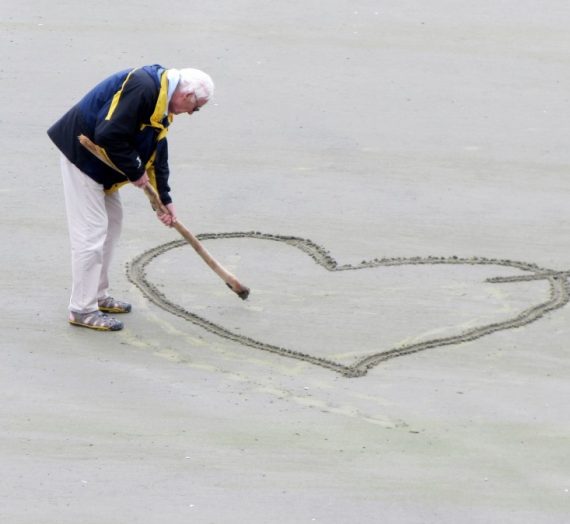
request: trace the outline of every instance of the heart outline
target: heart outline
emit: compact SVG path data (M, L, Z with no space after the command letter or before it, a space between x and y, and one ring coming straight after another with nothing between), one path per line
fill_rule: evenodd
M502 330L522 327L538 320L548 313L564 306L570 301L570 292L567 279L569 272L545 269L531 263L501 259L492 259L480 257L463 258L454 256L450 257L441 257L377 258L354 265L347 264L341 265L323 248L310 240L298 237L252 232L206 233L196 235L199 240L211 240L245 238L250 238L283 242L296 248L308 255L319 265L331 272L355 270L367 268L412 265L438 265L442 264L465 265L495 265L519 269L528 272L519 276L490 278L487 282L500 283L544 279L550 283L550 299L524 310L514 317L503 321L477 326L455 335L409 344L404 344L387 350L366 355L349 366L327 359L262 342L234 332L191 312L172 302L146 278L145 267L157 257L172 249L188 244L183 240L175 240L152 248L137 256L126 265L127 279L138 288L146 298L162 309L191 322L214 334L249 347L296 359L335 371L346 377L354 378L366 375L368 370L387 360L430 349L472 341Z

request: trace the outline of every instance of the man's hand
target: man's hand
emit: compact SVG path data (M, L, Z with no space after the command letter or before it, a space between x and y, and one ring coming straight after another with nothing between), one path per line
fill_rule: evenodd
M144 188L149 181L149 177L145 171L144 174L137 180L132 182L136 187L140 188Z
M173 227L176 222L176 214L174 206L172 203L165 205L169 213L164 213L159 209L157 212L157 216L162 223L169 227Z

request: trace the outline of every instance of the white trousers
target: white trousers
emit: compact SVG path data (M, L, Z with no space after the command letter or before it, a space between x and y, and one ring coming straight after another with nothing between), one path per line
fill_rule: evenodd
M69 310L78 313L88 313L98 309L98 301L108 296L109 279L108 273L114 250L121 232L123 212L121 200L118 191L106 195L103 187L81 171L61 154L61 167L71 248L72 276L72 287Z

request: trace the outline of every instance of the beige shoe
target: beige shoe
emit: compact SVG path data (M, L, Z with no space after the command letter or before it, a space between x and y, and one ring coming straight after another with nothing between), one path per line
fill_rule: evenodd
M69 322L70 324L97 330L106 331L117 331L123 329L123 323L105 314L98 310L93 312L83 314L74 312L70 312L69 317Z
M131 304L117 300L112 297L107 297L97 302L100 311L107 313L120 314L125 313L129 313L131 310Z

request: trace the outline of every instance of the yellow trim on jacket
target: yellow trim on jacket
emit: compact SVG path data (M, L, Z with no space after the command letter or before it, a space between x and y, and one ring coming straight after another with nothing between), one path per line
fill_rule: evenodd
M109 110L104 120L110 120L118 104L124 88L131 76L136 69L133 69L127 76L123 82L120 89L115 94L111 102Z

